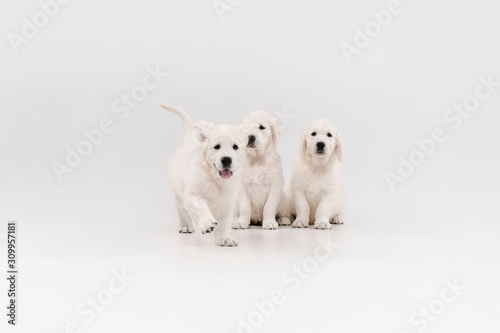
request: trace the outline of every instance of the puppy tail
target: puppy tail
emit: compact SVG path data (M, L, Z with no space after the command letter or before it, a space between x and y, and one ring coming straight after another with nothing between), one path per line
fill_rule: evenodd
M191 118L187 113L187 112L177 107L170 105L166 105L160 104L161 107L176 114L180 116L182 120L184 125L185 135L185 140L187 140L191 135L193 131L193 122Z

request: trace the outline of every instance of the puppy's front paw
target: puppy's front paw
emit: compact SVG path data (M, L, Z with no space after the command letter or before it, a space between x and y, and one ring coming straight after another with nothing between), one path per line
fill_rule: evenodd
M309 221L307 220L297 219L292 223L292 227L297 228L308 228L309 224Z
M250 221L245 221L238 219L239 220L235 220L232 224L232 228L235 229L247 229L249 227Z
M332 227L329 221L317 221L314 223L314 227L317 229L332 229Z
M343 218L340 216L336 216L332 219L332 223L335 224L344 224Z
M239 242L239 241L232 237L232 236L228 234L224 234L222 235L216 235L215 240L217 245L220 246L224 246L229 247L238 246Z
M274 230L278 229L278 223L274 220L264 220L262 224L263 229L270 230Z
M289 226L291 223L290 219L287 217L279 217L277 220L278 224L281 226Z
M199 224L202 234L209 233L211 233L214 229L217 224L217 221L215 220L207 220L209 221L200 222Z
M194 231L195 230L191 227L182 226L184 227L180 227L179 232L180 233L193 233Z

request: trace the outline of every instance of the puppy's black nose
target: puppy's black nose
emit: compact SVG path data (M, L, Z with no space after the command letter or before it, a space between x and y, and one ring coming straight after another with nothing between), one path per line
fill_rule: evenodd
M249 139L249 144L251 144L255 143L256 139L257 138L253 135L251 135L247 138Z
M232 159L229 157L223 157L221 160L221 162L224 168L228 168L230 167L232 163Z
M320 151L324 149L325 147L325 143L323 142L318 142L316 145L318 150L320 150Z

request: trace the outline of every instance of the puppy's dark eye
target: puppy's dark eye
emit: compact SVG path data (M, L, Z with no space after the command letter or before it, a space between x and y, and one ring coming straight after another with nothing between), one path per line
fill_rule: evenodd
M215 150L219 150L221 147L219 144L214 147Z
M262 125L260 125L259 129L261 130L265 130L266 128Z
M314 132L310 135L315 136L318 134L315 132Z
M233 149L236 150L240 149L239 148L237 145L233 145Z
M328 137L332 137L332 134L330 133L327 134Z

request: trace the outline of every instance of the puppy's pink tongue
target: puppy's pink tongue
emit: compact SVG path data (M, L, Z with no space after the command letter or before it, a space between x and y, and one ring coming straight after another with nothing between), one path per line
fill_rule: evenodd
M222 178L225 179L230 179L232 175L231 176L231 171L227 169L223 169L225 170L222 170Z

